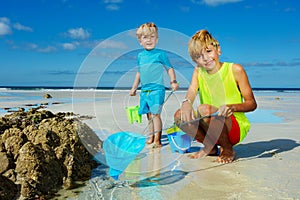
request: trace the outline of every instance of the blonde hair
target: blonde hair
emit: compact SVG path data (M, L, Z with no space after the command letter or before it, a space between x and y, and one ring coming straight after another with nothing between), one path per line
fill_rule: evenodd
M214 38L212 36L207 30L200 30L193 35L188 44L188 51L193 61L195 61L199 56L201 50L204 49L208 48L209 45L213 45L216 48L220 47L219 46L219 42Z
M148 22L150 23L145 23L141 25L137 28L136 34L138 39L140 39L143 35L147 35L146 36L154 33L158 38L158 29L156 25L152 22Z

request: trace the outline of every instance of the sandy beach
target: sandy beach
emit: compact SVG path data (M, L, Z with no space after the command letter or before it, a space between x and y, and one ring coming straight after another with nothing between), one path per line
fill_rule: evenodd
M105 199L212 199L300 199L299 183L300 177L298 171L300 167L299 157L300 153L300 137L298 133L300 129L300 92L286 93L269 92L255 95L258 105L257 111L249 115L251 123L251 129L244 141L235 147L236 159L233 163L223 165L215 162L216 157L209 157L192 160L186 154L172 153L166 135L163 135L164 145L161 149L155 149L145 148L133 163L129 165L126 171L121 174L120 181L128 183L119 187L107 188L98 187L98 194ZM147 122L143 115L142 124L128 124L125 110L125 106L133 106L138 104L138 97L129 97L127 91L79 91L57 92L51 91L50 94L57 99L74 97L72 103L65 103L49 105L45 108L53 112L72 112L82 115L90 116L93 118L84 120L99 136L103 141L111 134L121 131L130 131L146 135ZM179 91L170 96L164 107L162 114L164 128L170 127L173 123L173 114L180 105L180 101L184 98L185 92ZM94 176L82 189L76 189L76 194L72 191L62 191L60 194L62 198L77 199L83 199L87 191L94 194L92 185L101 185L101 180ZM24 102L1 102L1 108L24 105ZM193 141L191 151L199 150L201 145ZM32 95L41 95L46 92L33 92Z

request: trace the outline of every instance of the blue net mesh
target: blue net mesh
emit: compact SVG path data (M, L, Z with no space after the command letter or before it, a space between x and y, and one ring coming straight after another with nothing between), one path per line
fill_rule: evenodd
M111 177L117 180L119 175L124 171L127 167L143 149L145 146L146 141L146 137L142 135L136 133L130 132L117 132L117 133L110 135L103 143L103 149L105 153L106 162L109 167L110 167L109 174Z

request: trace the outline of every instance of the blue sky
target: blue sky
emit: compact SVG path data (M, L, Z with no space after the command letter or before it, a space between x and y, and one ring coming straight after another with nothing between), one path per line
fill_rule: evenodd
M295 0L195 0L56 0L1 0L0 5L0 86L73 86L78 74L88 60L94 48L102 42L102 48L106 44L116 49L123 48L122 41L115 43L108 38L114 39L118 35L134 29L144 22L155 22L160 30L174 31L177 35L183 34L187 39L200 29L207 29L220 41L222 52L221 60L239 63L245 67L253 87L300 87L300 2ZM120 57L124 62L119 62L117 57L113 59L110 68L114 67L113 63L117 63L115 72L123 72L131 69L126 65L134 65L136 51L128 51L129 53ZM175 70L182 68L176 57L173 61ZM180 47L175 40L174 47L187 51L184 43ZM94 70L102 71L107 67L100 64ZM160 37L159 43L163 43L164 37ZM105 73L105 76L113 76L113 73ZM89 80L88 74L82 81ZM133 46L138 44L135 38ZM192 65L188 70L192 72ZM173 45L172 41L169 46Z

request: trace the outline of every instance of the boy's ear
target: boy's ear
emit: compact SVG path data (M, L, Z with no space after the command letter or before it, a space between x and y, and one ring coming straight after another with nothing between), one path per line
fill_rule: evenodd
M217 51L220 56L222 52L220 46L220 45L218 45L217 50Z

